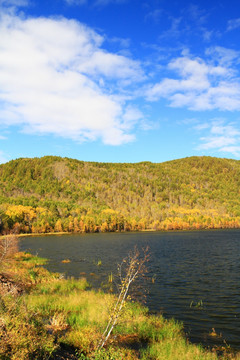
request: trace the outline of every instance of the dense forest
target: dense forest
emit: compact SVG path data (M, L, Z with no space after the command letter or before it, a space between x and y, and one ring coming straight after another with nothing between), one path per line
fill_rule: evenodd
M85 162L67 158L47 156L40 158L22 158L0 165L0 230L2 234L11 232L20 233L79 232L157 230L197 229L216 228L229 228L240 227L240 161L208 157L192 157L161 163L142 162L134 164L126 163L107 163Z

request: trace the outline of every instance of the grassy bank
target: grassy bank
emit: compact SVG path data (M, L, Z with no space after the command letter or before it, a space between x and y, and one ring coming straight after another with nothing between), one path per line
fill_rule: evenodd
M31 359L69 359L124 360L168 360L215 360L219 358L215 351L209 352L198 346L189 344L183 334L182 325L172 320L166 320L161 316L151 316L146 308L136 303L128 302L114 331L105 348L97 352L96 348L109 318L109 313L116 300L114 295L93 291L85 279L60 279L57 274L52 274L40 266L46 261L28 254L18 253L13 260L3 265L0 273L13 284L19 287L21 295L15 296L1 290L0 319L0 358L5 360L12 359L24 360ZM240 356L225 353L220 357L224 359L240 359Z

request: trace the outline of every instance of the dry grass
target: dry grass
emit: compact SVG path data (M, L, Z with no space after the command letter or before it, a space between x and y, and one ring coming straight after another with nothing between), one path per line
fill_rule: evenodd
M115 328L112 335L107 344L102 350L96 351L102 333L108 321L110 311L116 299L113 295L87 290L90 286L84 278L77 280L72 278L67 280L59 280L56 276L35 265L44 261L30 255L21 253L17 255L12 265L12 272L21 279L32 286L26 288L30 291L19 298L8 296L0 297L0 358L6 360L11 359L15 360L46 359L53 353L53 360L56 353L63 345L71 347L75 357L84 360L90 359L101 360L213 360L219 359L215 352L207 352L199 346L188 344L182 333L182 325L172 320L168 321L161 316L149 316L147 309L136 303L128 302L118 324ZM220 359L240 360L240 356L225 353Z

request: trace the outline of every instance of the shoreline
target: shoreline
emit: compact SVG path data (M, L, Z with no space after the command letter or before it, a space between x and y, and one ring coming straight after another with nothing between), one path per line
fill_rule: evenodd
M97 291L89 288L89 284L86 279L59 279L54 272L35 270L43 264L33 255L20 254L22 263L16 262L15 266L22 266L28 275L29 265L36 273L36 278L31 280L34 285L22 304L13 312L11 308L15 302L14 298L3 315L7 319L11 316L11 322L6 322L5 332L10 335L3 339L8 346L8 339L11 339L11 354L20 359L28 358L26 354L42 359L47 357L41 356L43 347L49 359L58 359L57 354L63 355L62 359L72 358L72 353L83 351L86 355L85 359L94 359L96 354L98 359L108 358L115 359L119 358L119 352L130 360L140 359L144 360L173 359L171 354L175 354L174 359L183 360L187 359L192 360L200 359L205 360L239 360L239 350L228 346L222 346L217 343L207 347L198 342L193 344L183 332L184 323L178 321L173 318L167 319L160 314L153 314L143 305L128 300L124 301L127 310L121 312L121 319L116 325L107 346L102 350L97 349L95 340L100 338L108 320L110 306L116 302L116 295ZM37 312L38 320L33 327L26 316L26 312L31 315L32 311ZM18 337L20 335L24 340L26 345L19 349ZM82 321L83 315L78 308L84 308L86 321ZM56 337L50 337L50 332L55 335L60 332L62 338ZM137 351L133 351L131 344L139 344ZM20 325L16 320L20 317L22 321ZM74 319L74 327L68 324ZM212 337L219 336L214 331ZM34 342L34 349L29 345ZM23 349L25 357L21 356ZM71 345L65 348L64 344ZM95 349L92 347L95 342ZM92 309L97 307L97 311ZM56 319L55 323L51 319ZM28 331L24 331L25 327Z
M194 229L182 229L166 230L162 230L148 229L132 231L121 231L93 232L60 232L38 233L29 233L13 234L15 233L9 234L0 234L0 238L4 237L17 236L18 238L31 237L55 236L70 235L77 235L98 234L119 233L145 233L150 232L148 233L158 232L162 233L181 232L200 232L213 231L234 230L239 230L240 228L240 227L236 227L234 228L230 227L226 228L216 228Z

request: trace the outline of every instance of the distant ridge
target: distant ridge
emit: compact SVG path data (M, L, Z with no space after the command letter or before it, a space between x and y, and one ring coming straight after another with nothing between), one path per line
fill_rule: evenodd
M54 156L47 156L40 158L22 158L0 165L0 232L33 232L68 231L73 232L139 230L153 229L159 230L240 227L240 161L206 156L198 157L191 157L159 163L153 163L146 161L138 163L109 163L87 162Z

